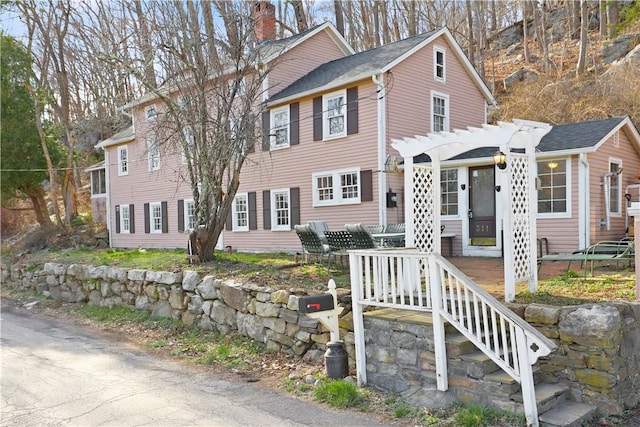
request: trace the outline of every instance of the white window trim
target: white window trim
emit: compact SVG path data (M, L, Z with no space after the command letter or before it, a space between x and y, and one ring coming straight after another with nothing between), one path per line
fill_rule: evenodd
M120 210L120 233L123 234L130 234L131 223L130 206L127 204L122 204L119 206ZM123 214L125 210L127 211L128 215L129 223L129 227L125 229L124 222L124 216Z
M249 232L249 201L247 192L240 192L242 193L237 193L234 199L232 209L232 230L235 232ZM244 198L246 204L247 226L242 226L238 225L238 219L237 215L238 213L236 202L238 198Z
M547 219L572 218L572 166L571 157L566 158L558 158L536 159L536 168L538 162L548 162L553 161L566 163L566 212L558 213L537 213L537 219ZM537 203L538 199L537 194L537 188L536 191L536 212L537 210Z
M155 139L151 139L147 141L148 165L149 171L155 171L160 170L161 158L160 148ZM157 152L157 165L154 166L154 162L156 155L153 154Z
M458 197L457 208L458 213L454 215L441 215L441 219L451 220L460 218L461 206L461 202L463 195L460 188L461 180L461 168L452 168L448 167L446 168L441 168L441 172L445 170L457 170L457 182L456 189ZM442 184L442 179L441 182Z
M282 188L280 189L274 189L270 191L271 205L271 231L289 231L292 229L291 218L291 197L289 188ZM275 198L276 194L280 193L286 193L288 202L288 211L289 225L278 225L277 220Z
M146 121L151 121L155 120L158 114L157 109L155 104L145 107L145 108L144 112ZM153 115L149 115L150 111L153 111Z
M445 119L444 128L445 126L444 132L450 132L450 104L449 95L439 92L435 91L431 91L430 104L431 108L430 112L431 132L436 132L434 129L434 98L436 97L441 98L445 100Z
M117 151L118 159L118 174L119 176L123 176L128 175L129 171L129 164L128 147L125 145L126 146L122 146L118 147L118 153ZM124 164L123 165L122 159L122 152L125 152L126 156L126 159ZM127 170L123 170L123 167L124 165L124 167Z
M614 134L613 145L615 148L619 148L620 142L620 130L616 130Z
M347 136L347 130L348 126L347 119L348 119L347 114L348 105L347 104L347 96L346 89L323 95L322 101L323 111L323 121L322 125L323 129L323 140L331 140ZM328 102L328 100L338 97L343 97L344 101L343 107L343 111L344 123L343 130L340 134L330 135L329 130Z
M290 119L290 107L288 104L287 106L273 109L270 112L271 133L270 140L270 148L272 151L287 148L289 148L291 144ZM280 128L276 128L274 125L275 121L275 115L282 112L286 112L286 126L280 127L282 128L286 128L287 132L287 137L286 144L280 145L276 145L276 140L275 131Z
M435 46L434 45L433 54L433 64L434 80L436 81L446 83L446 53L445 49ZM437 72L438 69L437 56L438 53L442 53L442 60L443 58L442 67L442 71L443 77L438 77Z
M193 231L195 228L195 224L196 220L195 215L195 209L194 200L192 199L185 199L183 202L183 208L184 226L185 230ZM189 207L190 205L194 205L194 211L193 222L192 227L189 227Z
M103 183L105 190L104 192L96 193L93 192L95 184L95 180L94 176L98 176L99 179L100 177L100 170L95 170L90 172L90 178L91 198L101 198L105 196L106 196L106 170L102 170L103 175L104 173L105 178ZM103 180L98 180L98 190L101 187L100 182Z
M153 202L149 204L149 225L151 234L162 234L162 225L163 221L162 214L162 206L161 202ZM159 229L154 229L154 224L155 226L153 213L156 206L159 209L160 215Z
M619 184L616 197L618 202L619 212L614 212L610 210L611 206L611 203L609 203L609 213L610 217L614 217L617 218L622 217L623 206L622 195L622 173L618 177ZM617 164L619 169L623 168L623 163L622 159L614 158L610 157L608 161L608 167L607 172L611 171L611 164Z
M313 202L313 207L326 206L351 205L361 203L362 192L360 174L360 167L348 168L317 172L312 174ZM340 178L342 174L352 173L357 175L358 183L358 198L342 199L341 182ZM317 177L332 175L333 179L333 188L334 200L324 201L319 200L318 194Z

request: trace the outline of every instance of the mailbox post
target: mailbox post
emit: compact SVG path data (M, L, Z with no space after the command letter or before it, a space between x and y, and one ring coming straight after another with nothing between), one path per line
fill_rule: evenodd
M299 312L306 314L308 318L316 319L330 331L330 341L327 345L327 350L325 353L325 363L326 373L329 378L338 379L343 378L348 375L348 355L339 336L339 324L338 319L344 308L337 305L337 300L336 285L334 280L330 279L328 285L329 293L315 296L304 296L299 299Z

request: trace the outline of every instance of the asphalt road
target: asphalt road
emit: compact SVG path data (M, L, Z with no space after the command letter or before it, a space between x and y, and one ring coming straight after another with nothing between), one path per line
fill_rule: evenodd
M124 346L90 335L79 327L50 318L33 316L27 309L2 305L1 319L0 426L262 426L374 426L380 424L364 415L329 410L253 384L229 382L194 369L156 358Z

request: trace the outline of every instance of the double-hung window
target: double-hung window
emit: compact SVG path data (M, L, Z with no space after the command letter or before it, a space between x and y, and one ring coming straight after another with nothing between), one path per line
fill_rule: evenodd
M193 199L189 199L184 201L184 214L185 230L195 230L195 203Z
M458 169L442 169L440 173L441 179L440 178L441 192L441 214L444 216L454 216L458 215Z
M361 203L360 173L359 169L345 169L315 173L312 175L313 183L313 206L319 206L336 205Z
M120 176L124 175L128 175L128 150L127 146L122 146L118 147L118 175Z
M152 105L145 108L145 117L147 121L150 121L155 119L157 115L157 111L155 105Z
M290 202L290 193L289 189L271 190L271 210L272 230L290 230L291 226L290 217L291 219Z
M324 139L329 139L344 136L346 135L346 91L341 91L326 95L323 98L323 103Z
M552 159L537 162L537 170L539 183L538 194L538 214L542 217L550 217L565 216L569 213L569 162L565 159Z
M120 210L120 233L129 234L131 229L131 219L130 206L124 204L119 206Z
M155 171L160 169L160 149L159 145L155 139L153 139L148 141L148 147L147 145L148 153L148 162L150 171Z
M150 233L162 233L162 220L163 222L162 213L162 207L161 203L149 203L150 227Z
M434 47L434 79L437 81L444 82L446 81L445 66L445 50L438 47Z
M609 199L608 203L609 213L612 216L621 216L622 211L621 206L622 190L621 179L622 161L617 159L609 159L609 173L607 173L609 189Z
M290 115L289 106L278 108L271 111L271 121L272 125L271 134L271 140L270 144L272 149L286 148L290 146Z
M449 96L442 93L432 92L432 100L431 104L432 116L431 131L435 133L440 132L449 132Z
M237 193L234 201L232 210L233 226L233 231L249 231L249 214L248 197L248 193Z

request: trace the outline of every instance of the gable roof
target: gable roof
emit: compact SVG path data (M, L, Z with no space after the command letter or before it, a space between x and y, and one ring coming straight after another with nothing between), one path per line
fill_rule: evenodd
M587 121L553 126L549 132L543 136L536 150L547 155L556 154L566 155L584 152L592 152L599 148L615 132L626 125L634 136L635 144L640 153L640 135L628 116ZM452 161L456 161L483 158L491 158L499 147L486 147L470 150L451 159ZM414 162L418 163L431 162L430 157L424 153L414 157Z
M129 126L129 127L115 134L109 138L105 139L96 144L95 148L105 148L111 146L117 145L132 141L135 137L134 128L133 126Z
M445 27L402 40L325 63L305 75L270 98L267 104L283 103L291 99L314 93L324 91L386 72L427 45L440 36L444 36L463 65L485 97L488 103L495 105L496 101L488 87L483 81L449 31Z

